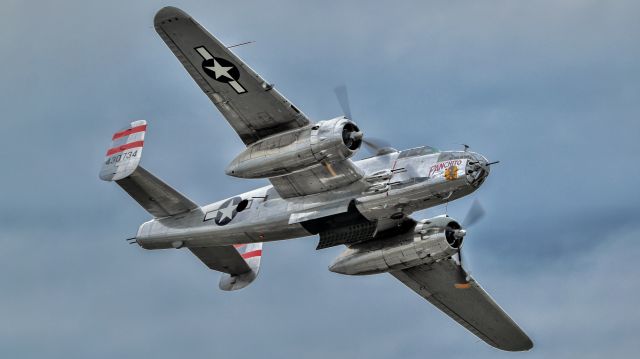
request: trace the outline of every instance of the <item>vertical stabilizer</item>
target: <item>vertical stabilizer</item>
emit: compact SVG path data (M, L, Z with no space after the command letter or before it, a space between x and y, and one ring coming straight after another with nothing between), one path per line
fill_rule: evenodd
M259 272L261 260L263 243L251 243L244 245L235 245L236 249L244 260L251 270L245 273L237 275L233 275L228 273L222 273L219 284L219 288L226 291L231 291L241 289L245 287L253 281L257 276Z
M144 141L147 123L143 120L133 122L127 127L115 133L112 137L112 143L110 147L107 151L105 160L100 171L99 177L105 181L116 181L129 176L134 172L140 162Z

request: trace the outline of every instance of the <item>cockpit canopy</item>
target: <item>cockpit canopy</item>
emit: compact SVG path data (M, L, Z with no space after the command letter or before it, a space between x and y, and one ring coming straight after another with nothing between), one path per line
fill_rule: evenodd
M398 159L403 158L410 157L421 156L438 153L441 152L435 148L428 146L420 146L422 147L418 147L405 150L401 151L399 155Z

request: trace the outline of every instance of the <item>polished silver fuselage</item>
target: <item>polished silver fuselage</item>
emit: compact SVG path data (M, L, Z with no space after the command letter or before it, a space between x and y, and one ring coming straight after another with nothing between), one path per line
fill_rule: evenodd
M490 171L486 159L477 153L460 151L438 152L426 147L388 153L353 162L365 174L362 179L335 190L301 197L281 198L272 186L266 186L219 201L181 215L164 218L156 218L141 225L136 236L137 243L147 249L213 246L282 240L311 235L300 223L307 220L338 213L345 210L349 203L355 203L357 210L370 221L377 221L377 231L392 228L413 212L445 203L473 193L481 184ZM221 206L231 201L247 200L247 207L243 211L225 212L225 216L233 217L227 223L219 222Z

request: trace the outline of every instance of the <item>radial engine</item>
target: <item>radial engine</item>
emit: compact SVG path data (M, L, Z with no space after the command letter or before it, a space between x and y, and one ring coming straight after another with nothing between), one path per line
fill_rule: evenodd
M350 275L365 275L405 269L419 265L432 263L451 256L459 251L466 232L457 221L445 215L418 221L412 230L398 235L354 245L344 251L328 269L333 272Z

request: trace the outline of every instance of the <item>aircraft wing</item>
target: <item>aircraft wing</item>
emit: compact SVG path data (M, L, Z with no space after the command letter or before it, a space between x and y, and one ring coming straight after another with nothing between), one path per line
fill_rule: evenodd
M274 134L308 125L308 118L220 42L186 13L174 7L166 7L158 11L154 19L155 29L185 68L238 134L242 140L247 145Z
M349 159L345 159L328 165L321 164L293 173L278 177L274 177L269 179L272 184L282 198L287 198L308 195L336 189L354 182L360 179L363 175L362 171Z
M310 121L306 116L206 30L185 12L174 7L165 7L156 14L154 24L157 32L195 81L223 115L245 144L249 145L271 135L309 125ZM328 165L319 165L298 172L270 179L274 187L283 198L313 194L341 187L354 182L362 177L361 171L348 159Z
M391 274L428 301L488 344L500 349L510 351L522 351L532 349L533 343L529 338L519 327L474 280L470 279L468 288L457 288L453 286L458 280L458 270L457 265L452 259L437 262L431 265L422 265L399 271L391 272Z

